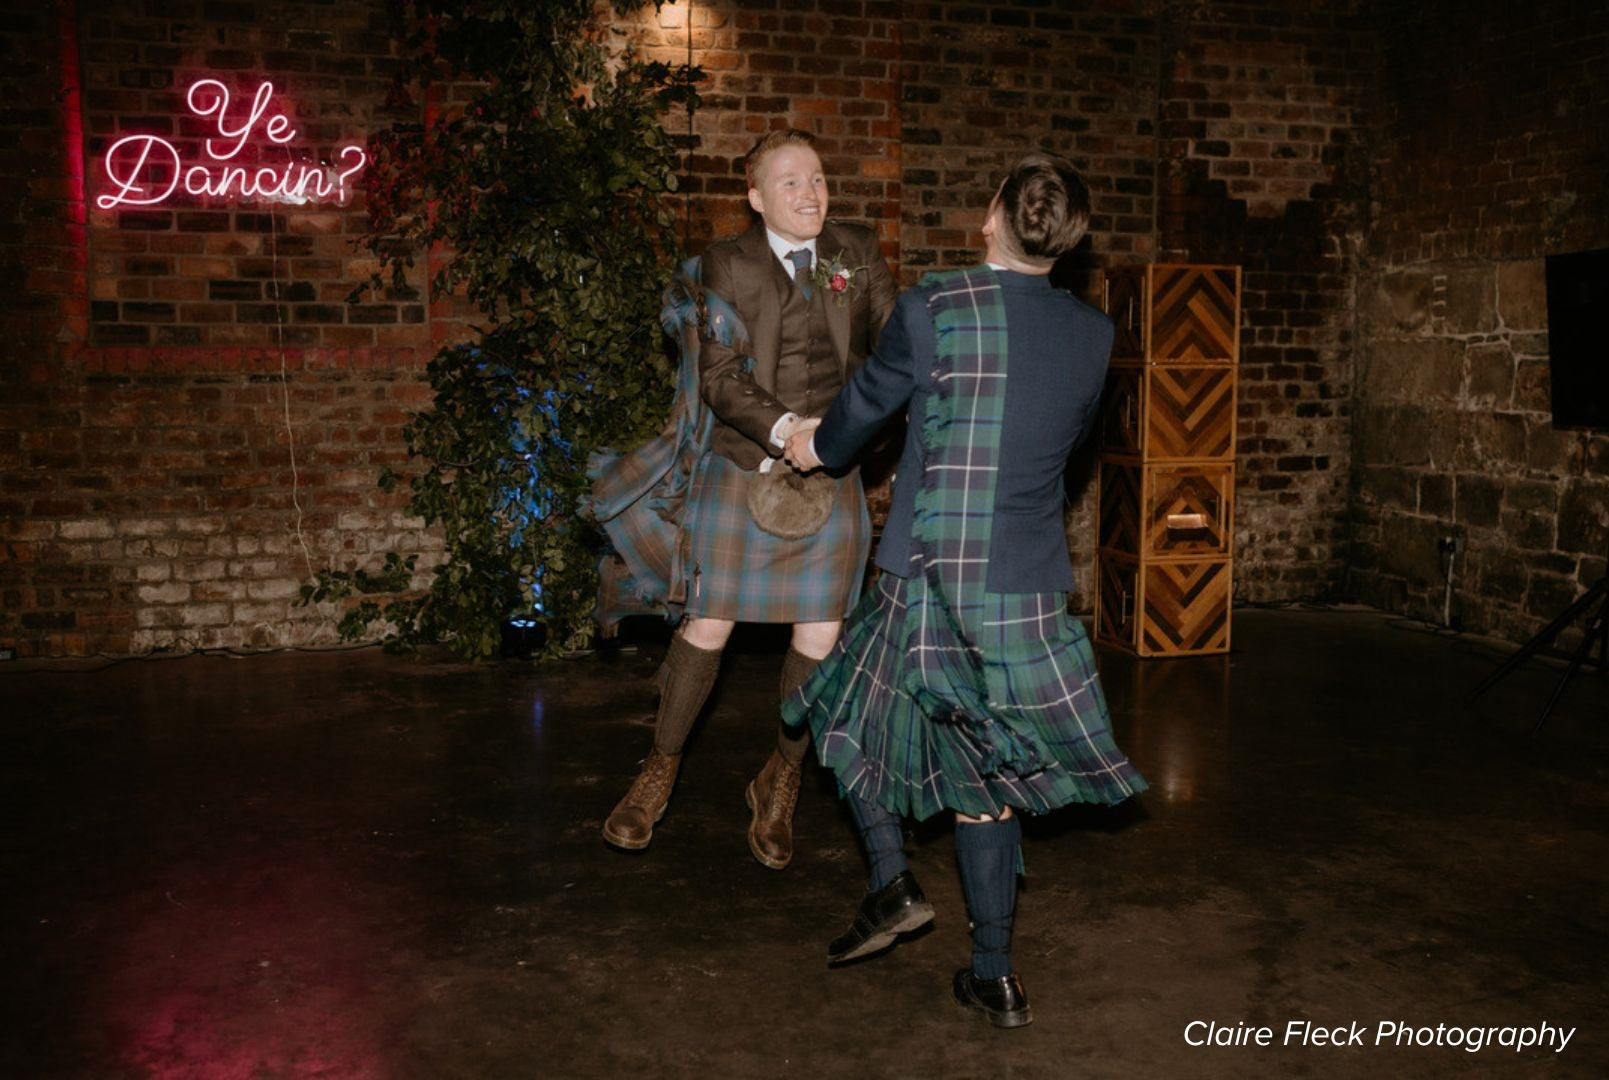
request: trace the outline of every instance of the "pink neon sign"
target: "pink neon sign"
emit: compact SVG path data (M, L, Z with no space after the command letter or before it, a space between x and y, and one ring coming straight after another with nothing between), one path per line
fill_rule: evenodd
M366 165L366 154L360 145L344 145L338 154L342 167L291 160L280 164L241 164L234 161L258 127L269 143L283 147L297 135L284 113L268 113L274 87L266 81L258 86L246 115L232 122L227 118L230 90L216 79L201 79L190 86L186 98L189 109L199 118L212 118L215 134L203 141L205 160L186 162L172 142L157 135L127 135L110 144L101 161L114 190L96 197L96 205L105 211L121 206L149 206L161 203L180 190L196 196L259 198L296 203L331 200L345 202L349 180Z

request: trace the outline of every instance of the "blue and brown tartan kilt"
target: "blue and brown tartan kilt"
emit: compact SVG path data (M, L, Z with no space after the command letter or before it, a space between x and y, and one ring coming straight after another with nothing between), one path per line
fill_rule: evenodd
M843 788L894 813L924 819L946 808L970 815L998 814L1007 807L1038 814L1075 802L1114 804L1148 786L1112 741L1108 711L1089 641L1081 622L1067 612L1066 593L986 594L978 648L988 667L994 722L1007 724L1017 741L1036 750L1037 765L1021 772L1009 764L985 771L988 750L977 737L976 728L962 717L927 717L903 686L907 663L902 636L910 581L884 572L853 613L836 648L785 706L785 718L794 723L803 715L812 728L820 761L834 772Z
M833 514L817 533L800 540L784 540L764 532L754 524L746 502L752 474L713 450L705 461L688 507L693 576L686 607L688 615L760 623L824 622L842 619L855 606L865 574L870 538L870 525L858 470L838 479Z

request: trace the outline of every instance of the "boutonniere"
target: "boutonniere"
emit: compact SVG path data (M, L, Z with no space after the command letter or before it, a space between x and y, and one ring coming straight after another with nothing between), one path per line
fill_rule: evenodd
M844 252L840 251L837 255L826 259L817 258L812 274L812 281L819 288L825 289L832 293L836 303L842 305L857 286L858 275L866 270L866 266L850 267L844 261Z

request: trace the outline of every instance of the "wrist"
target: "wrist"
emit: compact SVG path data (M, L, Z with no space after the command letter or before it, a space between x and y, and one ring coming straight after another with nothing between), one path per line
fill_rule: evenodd
M785 447L788 438L797 430L802 418L795 413L790 411L784 413L773 423L769 438L771 446L778 449Z

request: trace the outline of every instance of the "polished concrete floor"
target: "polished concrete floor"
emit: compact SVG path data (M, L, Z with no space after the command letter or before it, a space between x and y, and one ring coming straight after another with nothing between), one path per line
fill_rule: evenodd
M948 980L968 951L949 829L935 822L914 829L911 862L940 913L933 930L866 964L829 971L823 946L848 920L862 888L862 865L829 780L814 769L800 800L795 864L782 873L762 869L746 852L743 786L768 749L779 655L763 633L735 645L652 849L632 856L606 848L598 829L647 745L663 638L564 663L475 666L368 651L130 662L87 673L67 664L0 664L0 790L9 826L0 840L0 1077L781 1077L1603 1076L1609 1067L1609 682L1579 676L1539 739L1527 732L1557 670L1535 662L1466 710L1461 695L1502 656L1498 648L1366 612L1238 611L1232 656L1147 662L1100 653L1120 740L1153 789L1116 810L1075 809L1029 825L1015 958L1037 1014L1033 1027L1001 1033L951 1004ZM1382 1022L1414 1028L1575 1028L1565 1049L1375 1044ZM1289 1021L1360 1031L1364 1046L1283 1045ZM1192 1021L1214 1022L1234 1036L1271 1028L1271 1045L1189 1046Z

